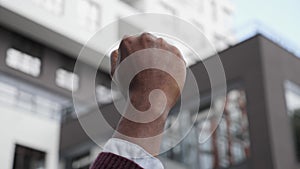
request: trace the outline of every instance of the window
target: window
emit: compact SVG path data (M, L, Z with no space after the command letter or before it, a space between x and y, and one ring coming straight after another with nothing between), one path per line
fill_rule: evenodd
M121 93L119 93L119 92L108 88L102 85L98 85L96 88L96 96L98 103L103 104L107 104L112 102L114 100L112 99L117 99L121 97Z
M95 2L91 0L79 0L78 5L78 12L80 25L84 27L90 31L94 31L98 29L96 28L99 28L100 24L100 6Z
M238 89L230 90L226 97L225 109L221 120L219 124L216 122L214 115L209 116L207 121L206 118L208 114L208 109L204 109L200 111L194 127L188 135L181 143L172 149L166 152L165 156L170 159L183 163L189 168L209 169L218 168L227 168L241 163L250 157L250 141L247 112L246 107L246 100L245 91ZM178 129L174 128L174 135L180 135L181 129L187 122L193 120L179 119ZM172 136L168 136L168 138L164 138L162 146L170 144L172 140ZM218 103L224 99L220 98L214 102L211 110L218 109ZM177 118L170 116L167 121L167 126L173 123ZM200 140L200 131L202 136L210 136L208 140L202 143L202 138ZM216 130L213 132L216 126L218 126Z
M68 71L64 69L58 69L56 72L56 84L60 87L61 87L70 91L76 91L78 89L79 85L79 76L76 74L72 72Z
M41 60L38 58L22 52L18 50L13 48L10 48L7 50L6 63L9 67L13 68L22 72L30 75L36 77L40 75L41 67Z
M294 135L294 141L296 149L296 153L298 161L300 161L300 86L296 85L296 84L289 81L286 81L284 85L285 87L285 95L287 110L287 112L291 119L291 124Z
M63 12L64 5L63 0L32 0L33 2L42 7L48 11L52 13L57 15L61 15Z
M16 145L14 157L14 160L13 169L45 169L45 156L46 156L45 152L40 151L32 149L32 148L25 147L20 145Z
M104 104L112 102L112 98L113 99L111 94L111 90L108 88L104 86L100 85L99 84L96 88L96 93L97 101L102 104Z

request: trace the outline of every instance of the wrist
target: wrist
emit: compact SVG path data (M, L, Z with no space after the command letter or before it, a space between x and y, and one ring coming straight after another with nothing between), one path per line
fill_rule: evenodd
M148 152L154 156L158 154L160 149L161 140L161 136L164 130L165 123L169 112L169 110L162 112L162 115L150 122L146 123L140 123L132 121L123 116L120 120L118 126L116 130L116 132L113 137L122 139L136 144L140 146L146 150Z
M155 120L155 122L148 123L146 124L133 122L123 117L120 121L115 133L114 133L113 137L125 140L140 146L141 147L150 154L154 156L158 155L159 153L162 137L162 133L164 130L165 120L159 119Z
M168 96L165 96L165 92L159 89L155 89L150 92L146 91L138 91L130 92L128 104L130 100L130 102L134 107L136 109L139 111L144 112L152 108L153 111L160 111L169 112L173 106ZM153 112L151 113L155 113L157 112Z

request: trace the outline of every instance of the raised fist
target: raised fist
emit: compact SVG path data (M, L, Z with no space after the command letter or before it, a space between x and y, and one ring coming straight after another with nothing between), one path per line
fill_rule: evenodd
M138 36L128 36L123 39L120 44L119 49L111 53L111 73L112 77L116 73L120 74L117 78L121 89L129 91L129 97L133 106L140 111L146 111L152 106L158 106L161 102L162 97L156 97L150 106L149 97L152 90L159 89L164 93L167 100L166 108L168 112L175 104L179 97L185 81L186 70L185 66L186 66L180 51L174 46L167 43L164 39L155 37L155 36L149 33L144 33ZM135 68L141 66L147 67L149 65L154 65L152 66L160 65L160 67L164 67L164 71L158 68L153 68L145 69L137 73L130 81L129 89L123 88L123 82L121 78L126 78L126 74L130 73L131 71L135 71ZM133 57L127 66L126 72L115 72L121 63L131 56ZM168 73L169 69L173 74ZM124 81L129 79L123 79Z

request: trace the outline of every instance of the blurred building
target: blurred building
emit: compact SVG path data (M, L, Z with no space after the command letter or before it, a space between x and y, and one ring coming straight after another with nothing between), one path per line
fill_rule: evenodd
M186 1L174 0L153 0L149 1L145 0L112 0L108 1L84 0L31 0L27 1L17 0L1 0L0 3L2 7L1 12L1 22L20 32L63 52L67 53L73 56L77 56L80 50L78 46L84 44L93 36L95 32L109 23L116 22L119 18L143 12L153 12L174 15L184 19L199 28L214 45L220 50L224 49L235 42L235 39L232 30L232 17L234 10L231 0L190 0ZM120 39L128 30L133 29L143 31L144 27L135 23L119 23L119 27L115 27L115 37L110 37L114 42ZM105 53L107 49L103 49L97 44L88 44L92 52ZM189 64L196 62L195 58L187 57L186 59ZM109 70L108 66L104 65L102 69ZM206 46L202 46L204 52ZM208 56L211 53L206 52Z
M86 0L0 0L1 46L2 57L1 68L1 81L0 85L3 117L1 121L2 133L6 133L1 141L1 146L6 153L1 153L1 168L26 168L30 166L36 168L56 168L59 163L69 169L72 162L76 166L74 159L80 153L76 152L66 153L64 146L60 145L60 131L61 123L72 110L71 91L78 89L84 80L82 76L72 73L75 59L80 51L82 46L97 30L121 17L142 12L156 12L174 15L184 18L202 30L219 49L223 49L234 41L231 29L231 18L233 7L229 1L210 1L206 0L200 1L149 1L141 0L137 1L115 0L106 1ZM104 79L100 79L97 88L99 102L104 103L110 102L111 98L106 96L110 93L108 82L109 76ZM115 37L111 37L113 41L120 39L128 28L144 30L137 25L126 23L120 23L119 27L115 28ZM105 51L97 44L92 44L87 48L91 56L103 54ZM105 71L110 70L107 57L101 68ZM71 85L70 81L75 81L75 86ZM59 152L61 152L61 162L59 162ZM89 60L84 60L85 63L90 64ZM190 64L196 61L191 58ZM85 161L81 160L79 167Z
M115 0L105 1L83 0L0 0L0 6L0 96L1 111L0 128L1 134L0 147L4 150L0 154L0 163L2 169L25 169L29 168L40 169L44 168L49 169L63 168L72 169L84 169L88 167L95 157L101 150L93 143L82 129L74 113L72 102L72 90L84 93L87 89L87 82L92 81L88 75L94 68L90 64L89 60L83 60L83 68L77 75L73 71L75 60L83 44L101 27L122 17L141 12L157 12L170 14L182 17L196 26L203 31L218 50L222 50L232 44L235 40L231 30L231 17L233 9L230 1L210 0L173 1L161 0L148 1L144 0ZM299 69L300 60L260 35L221 52L221 59L224 65L229 86L227 100L224 115L219 127L208 141L200 144L198 139L200 130L204 129L208 134L215 124L213 115L206 126L202 124L207 114L207 109L211 104L217 110L219 99L209 103L209 94L210 88L205 69L200 61L191 66L199 84L203 103L200 108L195 127L186 138L176 147L161 155L162 160L167 168L198 168L202 169L225 168L253 169L268 168L279 169L283 168L296 169L299 158L300 147L298 114L300 106ZM110 79L107 73L109 69L107 57L106 62L101 68L96 79L96 93L101 110L110 112L114 110L111 100L110 91ZM114 114L108 114L102 122L92 122L96 114L95 108L91 108L86 105L82 105L82 118L91 121L91 124L100 128L95 133L103 143L112 135L111 131L101 125L106 119L114 127L119 116ZM105 52L98 44L91 44L88 48L90 56L99 55ZM185 116L173 135L178 135L185 126L186 122L194 118L189 116L189 111L187 107ZM121 24L115 31L115 41L121 38L124 33ZM176 117L176 110L168 118L167 126L172 124ZM171 136L164 139L162 147L173 141ZM124 24L133 28L143 30L139 25ZM192 64L197 61L187 57L189 63Z

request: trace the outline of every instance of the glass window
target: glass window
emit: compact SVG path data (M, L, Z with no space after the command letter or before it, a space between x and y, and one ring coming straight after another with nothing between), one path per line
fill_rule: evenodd
M98 103L103 104L107 104L112 102L114 97L115 100L116 98L117 100L120 96L120 93L116 91L110 89L102 85L98 85L96 88L96 96Z
M59 15L63 13L64 4L63 0L32 0L33 2L42 7L48 11L54 14Z
M6 64L10 67L25 73L30 75L36 77L40 75L41 67L41 60L38 58L22 52L18 50L13 48L9 48L7 51L6 55Z
M79 85L79 76L76 74L72 72L68 71L64 69L58 69L56 72L56 84L60 87L64 88L70 91L76 91L78 89Z
M90 31L94 31L98 29L96 28L99 28L100 24L100 6L95 2L91 0L79 0L78 3L78 12L80 25L84 27Z
M213 115L209 116L207 120L206 120L209 110L205 109L199 112L194 128L182 142L174 148L168 151L165 156L170 159L185 164L188 168L197 169L202 169L225 168L239 164L246 160L250 155L250 143L247 112L246 105L246 98L244 90L236 89L228 92L226 99L224 112L221 121L218 123ZM178 128L173 131L175 135L182 130L179 129L188 121L185 119L179 119L181 124L179 124ZM212 108L212 110L218 109L219 103L223 102L224 98L220 98L214 101ZM166 127L171 125L175 121L175 117L169 116ZM172 136L164 138L162 146L165 144L168 145L171 140ZM203 143L200 138L200 131L201 133L201 137L209 138ZM218 126L214 132L213 129ZM188 160L193 159L195 160Z
M284 85L285 87L285 96L286 100L287 112L291 119L292 130L293 130L296 149L296 153L298 161L300 161L300 86L296 85L296 84L289 81L286 81Z
M14 160L13 169L45 169L45 156L46 156L45 152L40 151L32 149L32 148L25 147L20 145L16 145L14 157Z

